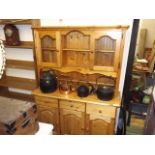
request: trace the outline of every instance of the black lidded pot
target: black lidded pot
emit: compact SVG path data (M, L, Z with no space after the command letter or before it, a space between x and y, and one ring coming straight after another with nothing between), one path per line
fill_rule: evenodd
M80 85L77 89L77 95L80 97L86 97L92 93L94 89L92 85L90 84L86 85Z
M102 100L103 100L107 101L112 99L114 95L114 89L112 87L108 86L99 86L97 89L96 93L98 98Z
M47 70L49 71L42 71L40 78L40 88L42 92L47 93L54 92L57 88L58 83L57 80L56 76L54 72Z
M113 77L109 76L101 75L103 76L98 77L96 80L97 89L96 90L96 94L99 100L100 99L106 101L111 100L113 98L114 94L114 87L110 86L102 85L98 85L98 80L101 78L107 78L113 80L115 83L115 79Z

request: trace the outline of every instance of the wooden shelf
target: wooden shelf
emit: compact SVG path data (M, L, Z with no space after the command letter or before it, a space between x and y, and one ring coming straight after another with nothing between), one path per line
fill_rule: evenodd
M17 46L17 45L14 46L10 46L6 44L6 41L4 41L4 44L5 48L21 48L32 49L33 47L34 46L32 41L21 41L21 44Z
M97 49L94 51L98 52L107 53L115 53L115 51L111 50L101 50Z
M23 69L34 70L34 69L35 65L34 67L34 62L30 61L23 61L19 60L21 61L17 60L11 60L7 59L6 62L6 67L9 68L14 68Z
M10 24L23 25L29 25L36 26L40 26L40 20L38 19L0 19L0 25Z
M30 95L28 94L19 93L8 91L10 90L0 89L0 96L11 98L17 99L25 101L29 101L34 102L34 97L31 93Z
M53 48L40 48L43 50L55 51L59 51L57 49Z
M77 51L82 52L88 52L92 50L86 49L61 49L64 51L75 51L79 52Z
M38 88L34 90L33 93L35 95L43 97L49 97L49 96L53 98L60 99L68 100L73 101L88 103L100 105L111 106L120 107L121 100L120 98L120 94L118 93L114 96L112 100L106 101L105 101L98 99L96 95L94 94L90 95L87 97L82 98L76 95L78 94L75 92L73 92L67 95L65 95L59 92L59 90L54 91L56 92L48 93L42 93L40 89Z
M0 82L0 86L6 87L10 87L20 89L30 90L34 90L35 89L37 85L35 80L33 79L29 79L16 77L6 76L6 77L1 79Z
M70 72L79 72L83 74L101 74L114 77L115 79L117 76L117 72L107 71L102 71L98 72L100 71L91 70L87 68L72 67L62 67L60 68L52 68L54 69L65 73Z

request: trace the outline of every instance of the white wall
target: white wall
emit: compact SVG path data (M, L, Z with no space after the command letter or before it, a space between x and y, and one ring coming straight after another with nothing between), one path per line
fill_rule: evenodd
M140 28L146 28L147 30L146 40L145 47L152 48L153 41L155 40L155 19L145 19L141 20L141 23Z

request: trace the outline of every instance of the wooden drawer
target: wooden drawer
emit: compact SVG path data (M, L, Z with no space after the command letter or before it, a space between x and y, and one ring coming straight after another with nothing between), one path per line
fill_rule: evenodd
M35 100L38 105L46 106L56 108L58 108L58 100L56 99L46 97L36 96L35 95Z
M73 101L62 100L58 101L60 102L60 108L65 109L77 111L85 112L85 103Z
M86 112L90 114L93 113L99 114L105 116L111 117L115 117L115 113L116 109L115 107L108 106L104 106L92 104L87 103L86 108Z

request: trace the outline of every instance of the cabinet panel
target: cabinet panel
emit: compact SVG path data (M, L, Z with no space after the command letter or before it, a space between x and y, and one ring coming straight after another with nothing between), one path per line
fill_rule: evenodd
M114 118L115 117L116 109L115 107L109 106L104 106L100 105L92 104L87 103L86 112L90 114L93 113L101 115L108 117L110 117Z
M93 68L94 70L98 70L113 71L117 71L118 69L118 65L120 60L119 59L120 48L121 42L121 36L122 34L120 30L104 30L102 31L98 31L94 32L94 37L93 35L94 41L94 50L93 63L94 61Z
M85 120L84 113L82 112L68 110L64 109L60 109L60 118L61 134L77 135L81 135L85 133Z
M71 30L69 31L63 32L61 33L62 39L62 65L66 67L89 67L89 60L90 42L90 35L87 31L87 33L77 30Z
M103 116L98 114L87 114L86 119L87 128L86 129L87 134L94 135L109 135L114 134L115 121L114 118L106 117Z
M37 105L38 111L38 117L39 121L52 124L54 127L53 131L58 134L60 133L59 124L59 112L57 108L52 108L47 106Z
M62 34L62 44L64 49L81 49L79 50L84 49L89 49L90 47L90 38L88 34L85 34L85 32L83 33L82 31L76 30L73 30L66 32L66 34Z
M71 110L84 112L85 110L85 103L72 101L61 100L59 101L60 105L60 108Z
M45 97L35 96L35 100L37 104L44 106L53 107L54 108L58 108L58 100L56 99Z
M38 63L41 65L47 66L58 67L60 64L60 33L56 31L34 31L35 37L36 54Z

